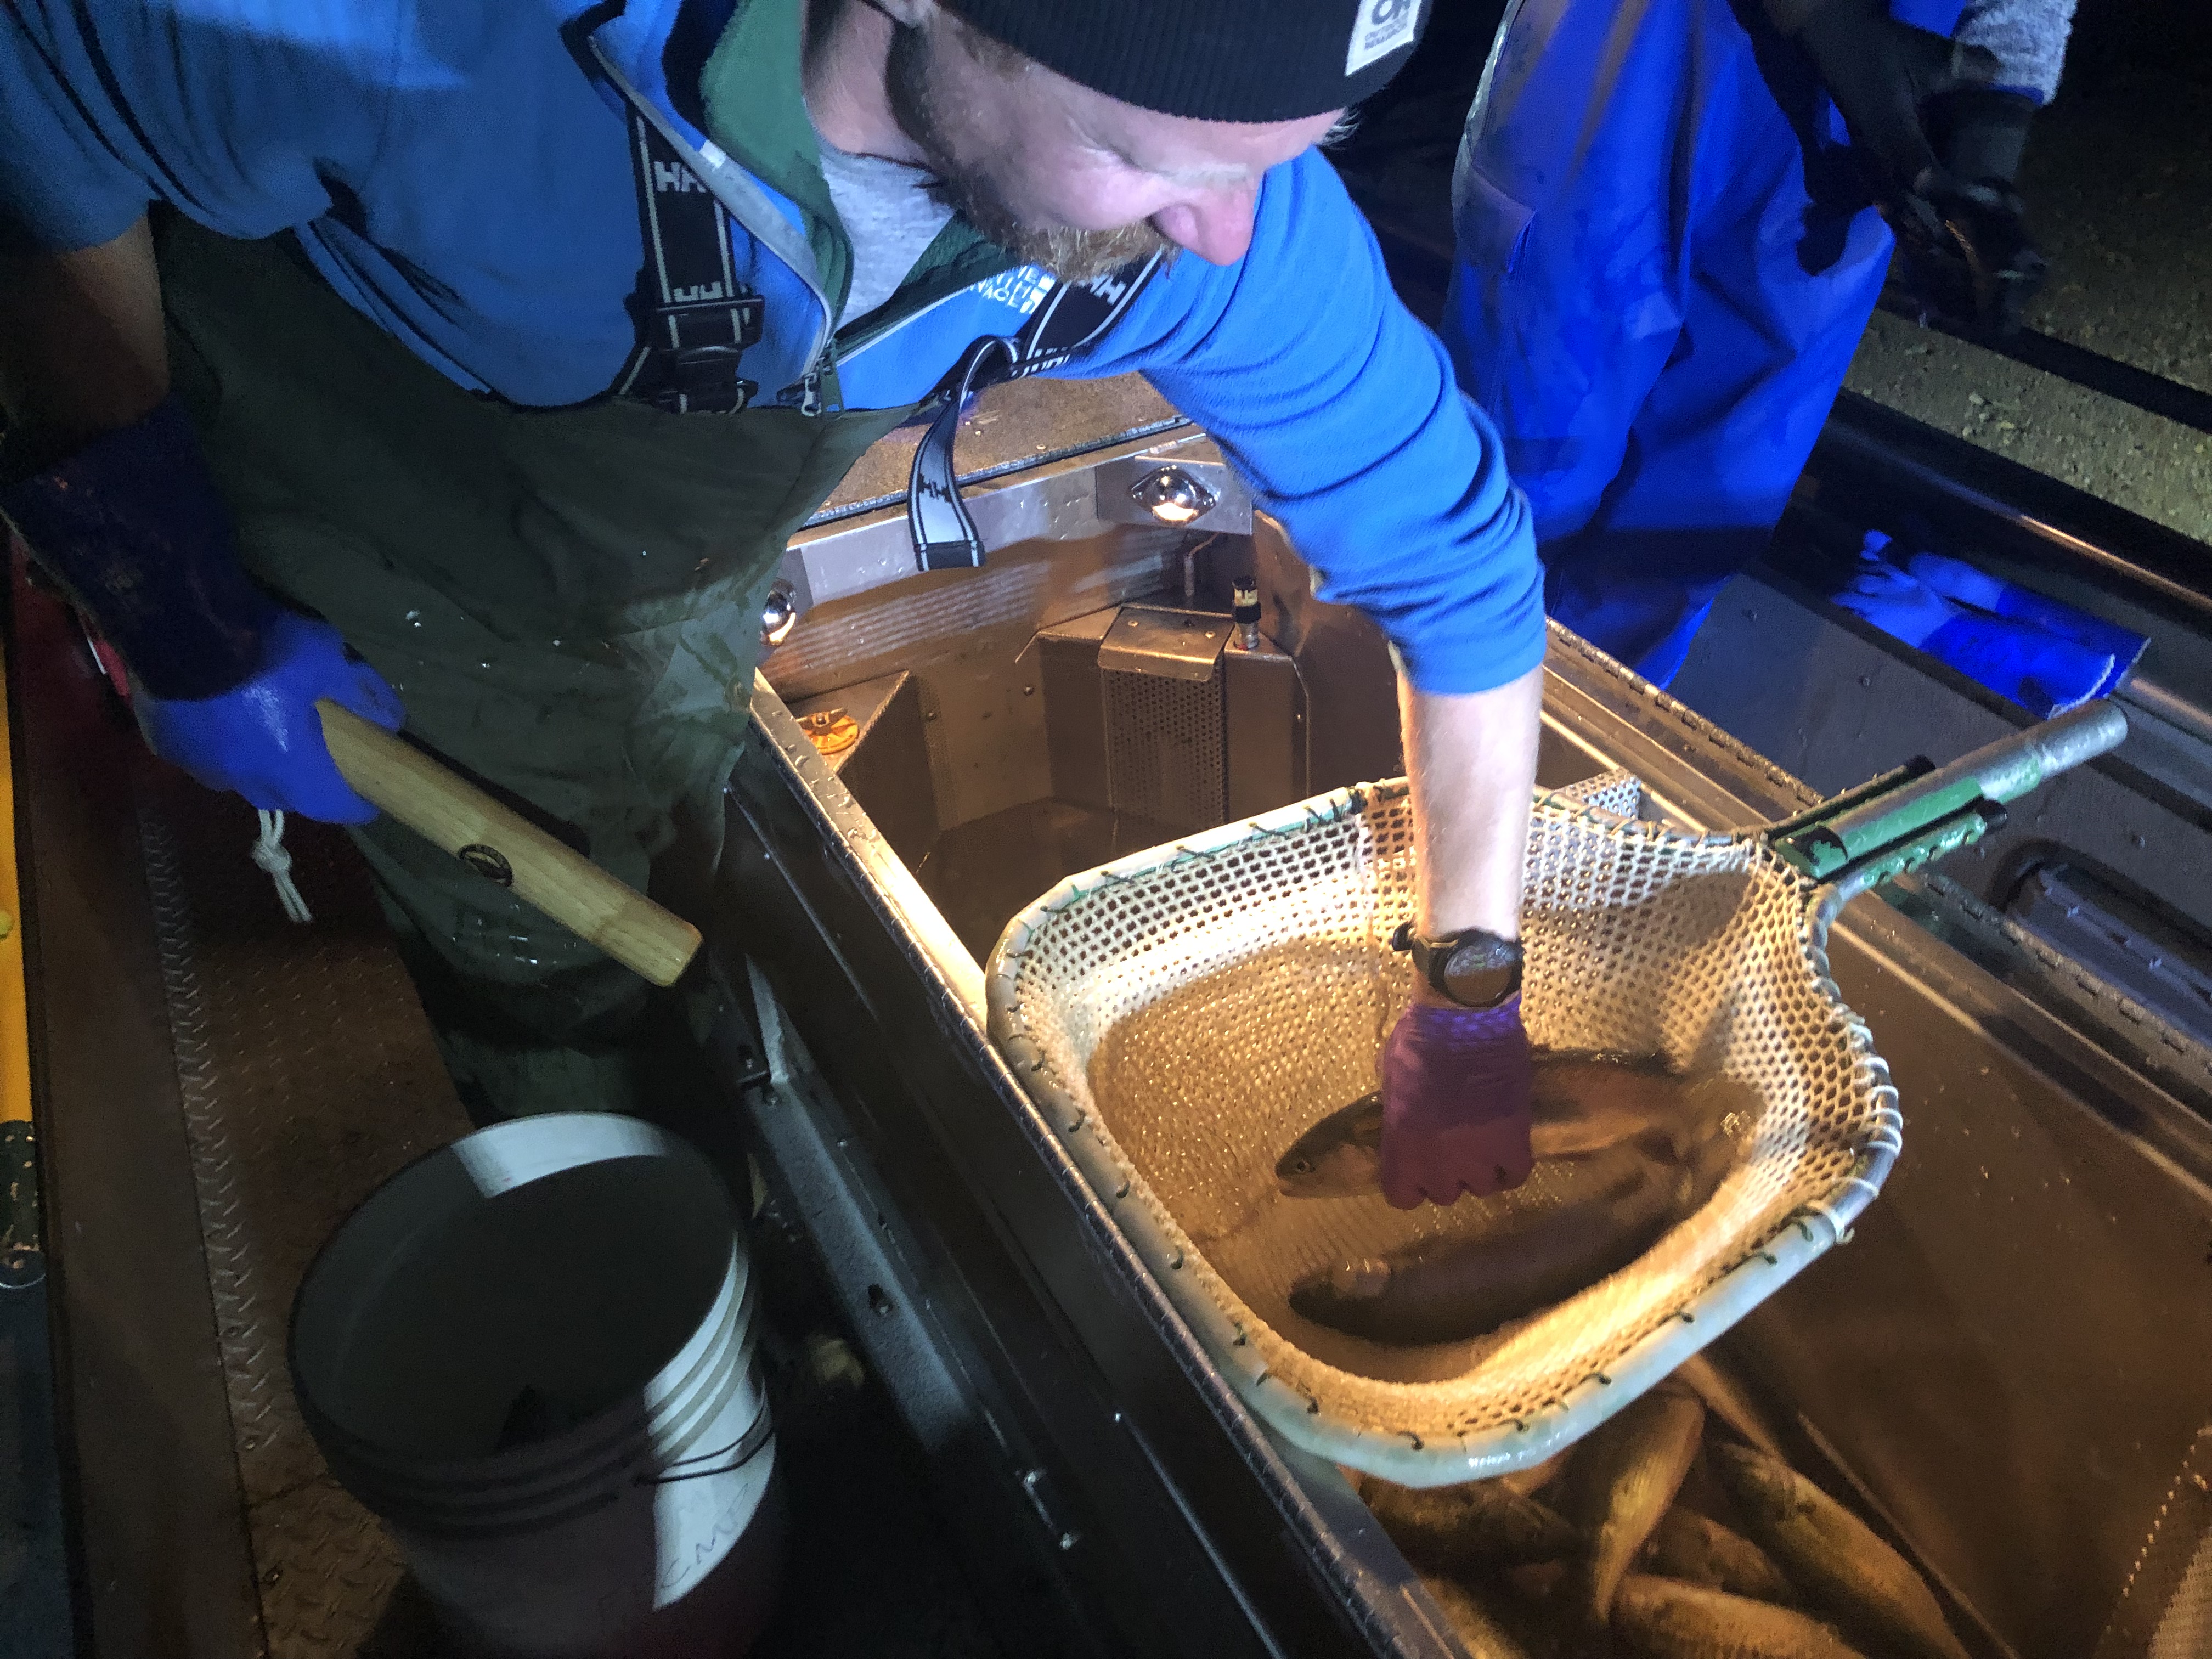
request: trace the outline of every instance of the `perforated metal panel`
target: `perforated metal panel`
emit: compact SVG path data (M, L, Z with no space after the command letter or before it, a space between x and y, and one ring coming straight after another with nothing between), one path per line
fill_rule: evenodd
M1178 828L1200 829L1219 823L1226 813L1225 725L1222 671L1217 664L1210 678L1197 682L1115 670L1103 672L1109 805L1114 809Z

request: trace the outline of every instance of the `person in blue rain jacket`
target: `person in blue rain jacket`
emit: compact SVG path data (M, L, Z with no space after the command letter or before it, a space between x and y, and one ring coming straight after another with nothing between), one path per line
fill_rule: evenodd
M2041 268L2022 233L2015 180L2030 120L2057 86L2074 3L2068 0L1519 0L1507 13L1467 123L1453 184L1456 261L1442 330L1464 385L1501 429L1510 471L1532 501L1550 615L1660 685L1672 679L1720 586L1765 547L1817 437L1882 287L1899 225L1929 305L2001 326L2015 316Z
M1139 371L1212 434L1338 599L1372 614L1398 653L1423 838L1423 990L1393 1047L1393 1194L1407 1204L1516 1180L1526 1167L1526 1040L1518 1016L1518 899L1545 629L1527 509L1439 346L1391 295L1374 243L1313 143L1409 56L1422 20L1418 0L647 0L584 7L572 0L14 0L0 13L1 509L127 661L149 741L215 788L353 827L464 1095L477 1115L638 1103L641 982L362 801L335 770L313 708L324 696L409 736L522 805L634 885L683 834L718 845L720 787L743 738L763 601L785 541L872 439L1000 370L1098 376ZM931 552L962 545L956 491L920 489L915 523ZM1098 319L1071 345L1031 325L1076 314Z

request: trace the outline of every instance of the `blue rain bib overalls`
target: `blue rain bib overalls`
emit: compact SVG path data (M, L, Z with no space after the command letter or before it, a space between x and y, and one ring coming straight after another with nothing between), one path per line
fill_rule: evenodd
M1550 615L1658 684L1672 678L1721 586L1762 552L1839 389L1886 276L1893 240L1864 187L1840 120L1800 48L1778 36L1755 0L1522 0L1507 13L1466 128L1454 180L1456 262L1441 331L1465 386L1502 430L1510 470L1534 509ZM1947 34L1956 28L1960 0L1911 0L1893 9L1900 19Z

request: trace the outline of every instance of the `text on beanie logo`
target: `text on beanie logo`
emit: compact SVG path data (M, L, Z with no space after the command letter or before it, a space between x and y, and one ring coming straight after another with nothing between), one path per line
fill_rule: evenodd
M1348 77L1389 53L1412 43L1419 14L1419 0L1359 0L1344 71Z

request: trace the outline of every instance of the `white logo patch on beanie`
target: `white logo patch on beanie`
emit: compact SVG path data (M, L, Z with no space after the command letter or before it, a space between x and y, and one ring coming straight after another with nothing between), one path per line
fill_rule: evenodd
M1420 0L1359 0L1347 53L1345 73L1348 78L1381 58L1412 43L1419 17Z

